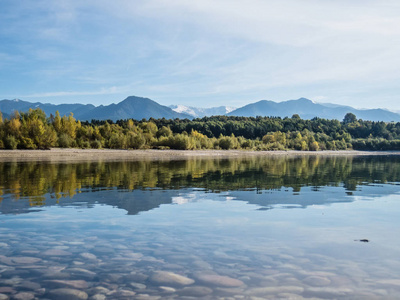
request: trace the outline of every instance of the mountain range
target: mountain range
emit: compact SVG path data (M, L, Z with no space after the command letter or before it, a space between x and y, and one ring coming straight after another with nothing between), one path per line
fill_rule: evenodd
M183 119L188 118L192 118L190 115L179 113L166 106L161 105L151 99L139 97L131 96L116 104L95 106L91 104L86 104L86 105L77 103L73 104L61 104L57 105L53 104L37 102L34 103L18 99L10 100L0 100L0 110L3 114L3 116L11 115L15 110L19 111L26 112L31 108L34 109L39 108L43 110L47 116L54 115L58 110L61 116L68 115L72 112L75 118L82 121L89 121L93 119L100 120L109 120L116 121L122 119L128 119L130 118L140 120L144 118L147 119L152 117L156 119L160 118L173 119L178 118Z
M32 108L40 108L49 116L57 111L62 115L68 115L72 112L75 118L82 121L89 121L93 119L100 120L111 120L115 121L130 118L139 120L152 118L181 119L186 119L200 118L205 116L220 115L253 117L260 116L289 117L297 113L302 119L311 119L315 117L342 120L346 113L354 113L358 119L375 121L396 122L400 122L400 114L383 109L357 109L347 106L332 104L325 104L317 103L305 98L280 102L276 102L268 100L262 100L236 109L229 106L224 106L209 108L201 108L179 105L164 106L159 104L151 99L133 96L131 96L116 104L95 106L91 104L61 104L57 105L53 104L37 102L34 103L17 99L0 101L0 110L5 118L11 115L15 110L25 112Z
M383 109L357 109L347 106L332 104L319 104L305 98L301 98L296 100L291 100L277 103L272 101L262 100L255 103L252 103L237 109L227 114L229 116L238 116L253 117L261 115L262 116L269 116L290 117L294 114L298 114L303 119L310 119L317 117L327 119L333 119L342 120L347 113L354 113L358 119L378 121L392 122L390 121L400 122L400 114Z

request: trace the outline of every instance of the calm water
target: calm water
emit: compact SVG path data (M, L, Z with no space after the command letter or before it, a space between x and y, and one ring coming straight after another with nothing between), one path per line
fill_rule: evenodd
M201 159L167 162L146 162L124 161L117 162L53 163L5 162L0 164L0 299L191 299L195 298L212 299L300 299L304 298L341 299L394 299L400 295L400 157L345 157L259 158L220 160Z

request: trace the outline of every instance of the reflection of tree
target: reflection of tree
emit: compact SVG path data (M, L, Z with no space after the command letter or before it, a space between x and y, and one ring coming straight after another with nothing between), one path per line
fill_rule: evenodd
M45 205L45 194L49 193L53 197L59 199L63 197L73 197L77 192L114 188L129 190L154 188L171 189L178 189L184 187L191 187L202 188L213 191L253 189L262 190L272 190L291 187L296 193L303 186L335 186L343 184L347 190L355 190L358 185L369 183L399 182L400 172L400 158L394 157L311 157L306 156L295 158L282 157L226 159L196 159L176 161L140 161L65 163L60 164L37 162L29 162L25 163L9 162L0 164L0 195L11 194L15 200L24 197L29 199L31 206Z

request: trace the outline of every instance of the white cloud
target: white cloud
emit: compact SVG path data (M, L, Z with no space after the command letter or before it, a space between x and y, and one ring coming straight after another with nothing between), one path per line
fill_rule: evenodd
M121 93L125 89L117 87L113 86L114 87L104 88L99 89L101 90L91 91L69 91L51 92L39 93L29 94L21 96L21 98L42 98L55 97L74 96L78 96L99 95L109 95Z
M34 62L23 73L30 77L26 84L45 90L35 94L50 97L71 96L133 94L150 97L154 96L165 103L173 103L175 99L190 99L185 104L192 105L190 98L203 99L214 105L217 100L243 99L244 105L253 100L269 98L273 100L289 98L297 93L299 97L317 95L333 103L337 99L359 96L368 89L370 99L363 98L363 104L371 100L370 106L378 105L373 99L381 90L392 90L392 95L386 94L388 105L400 107L397 103L398 83L400 76L400 17L400 2L387 0L380 1L364 0L345 1L297 0L266 1L256 0L243 1L233 0L210 1L158 0L114 1L40 1L24 6L19 5L17 12L27 18L7 17L9 27L1 26L0 32L7 36L15 35L20 37L21 44L16 50L24 60ZM119 86L114 92L101 92L103 86ZM46 84L54 90L71 92L46 92ZM17 69L22 67L13 61Z

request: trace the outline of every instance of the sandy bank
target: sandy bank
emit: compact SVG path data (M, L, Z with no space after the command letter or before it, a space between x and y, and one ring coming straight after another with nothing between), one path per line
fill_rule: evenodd
M50 150L0 150L0 161L11 161L15 160L22 161L33 161L37 160L50 161L71 161L94 160L162 160L170 160L185 159L197 157L206 158L252 157L257 156L302 156L306 155L311 156L346 156L350 155L355 156L386 155L400 155L400 151L319 151L315 152L305 151L255 151L233 150L196 150L192 151L184 150L124 150L102 149L66 149L54 148Z

